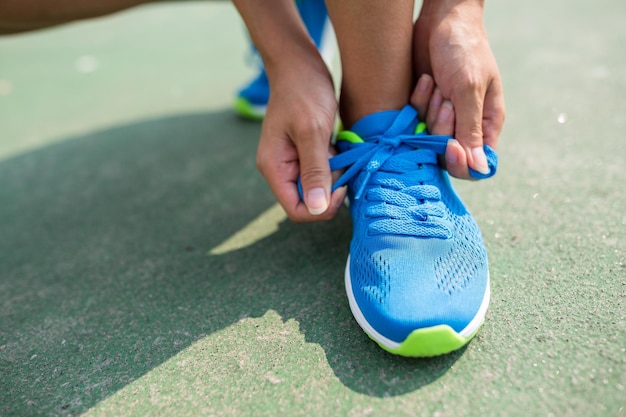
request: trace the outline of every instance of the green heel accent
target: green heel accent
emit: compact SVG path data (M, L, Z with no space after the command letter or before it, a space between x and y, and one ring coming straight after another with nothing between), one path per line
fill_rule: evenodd
M364 143L364 141L360 136L353 132L348 130L344 130L340 132L339 132L337 136L337 140L344 140L353 143Z
M347 141L351 143L362 143L365 141L359 136L354 132L347 130L342 130L342 126L340 126L340 131L337 136L337 140L343 140ZM416 127L415 134L419 134L424 133L427 129L426 123L420 121Z
M253 105L249 101L242 97L236 97L234 104L234 111L240 116L244 118L256 121L260 121L264 119L264 115L255 110Z
M438 325L432 327L414 330L397 348L390 348L379 343L379 346L390 353L407 357L433 357L449 353L459 349L468 343L475 335L478 331L478 329L468 337L463 337L456 332L448 325Z

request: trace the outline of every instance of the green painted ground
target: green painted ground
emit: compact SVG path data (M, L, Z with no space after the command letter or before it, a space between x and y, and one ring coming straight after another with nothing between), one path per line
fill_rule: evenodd
M259 126L236 119L229 110L233 91L252 73L245 66L246 49L242 26L229 3L158 4L111 17L32 34L0 38L0 416L296 416L625 416L626 408L626 334L624 300L626 293L626 118L623 114L626 94L625 7L621 0L530 2L488 2L487 24L505 81L509 117L500 146L501 168L497 178L480 184L461 183L458 188L480 224L490 252L493 300L483 331L465 350L445 357L414 361L388 355L368 339L352 319L343 288L343 267L351 233L347 211L329 224L296 226L285 220L254 165Z

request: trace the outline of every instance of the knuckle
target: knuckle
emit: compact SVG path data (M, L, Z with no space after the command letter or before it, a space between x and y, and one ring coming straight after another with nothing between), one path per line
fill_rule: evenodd
M472 148L481 145L483 142L483 131L481 125L473 124L469 126L465 126L462 133L460 132L457 133L457 139L462 146Z
M482 142L483 137L482 126L474 124L470 126L469 127L467 131L468 136L467 137L468 140L473 142L480 141Z
M318 138L323 138L325 139L330 136L330 129L329 124L323 117L315 116L316 117L299 118L294 125L294 135L296 138L300 138L308 140Z
M479 95L486 90L486 86L485 81L481 75L472 73L472 72L460 70L453 76L453 88L452 94L453 98L470 94Z
M300 176L303 183L305 183L309 186L316 185L323 182L325 178L328 173L328 170L322 167L314 166L309 167L301 168Z

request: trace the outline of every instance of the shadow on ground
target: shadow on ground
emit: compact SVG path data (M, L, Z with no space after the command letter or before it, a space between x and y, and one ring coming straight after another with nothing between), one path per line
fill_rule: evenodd
M0 238L0 415L50 415L82 413L200 339L247 317L261 317L271 308L285 320L296 319L307 341L321 345L337 378L349 389L372 396L400 395L430 383L445 373L463 352L441 358L417 361L394 357L381 350L363 334L351 316L344 293L342 274L351 232L348 212L344 210L332 223L296 226L287 221L281 223L278 231L245 248L212 256L207 253L273 205L274 199L255 167L255 151L259 125L239 122L228 112L177 116L108 129L0 162L0 223L3 229ZM392 387L382 382L381 371L386 379L395 381Z

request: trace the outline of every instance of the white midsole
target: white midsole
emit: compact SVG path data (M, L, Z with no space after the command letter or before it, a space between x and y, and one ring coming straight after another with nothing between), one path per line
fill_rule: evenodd
M391 349L395 349L400 347L400 343L391 340L377 332L366 320L357 303L354 297L351 284L350 273L350 256L348 256L345 273L345 285L350 307L353 314L357 322L366 333L375 340L380 343ZM490 301L490 284L488 275L487 288L480 307L474 318L470 322L462 331L457 334L464 338L468 338L478 330L484 320Z

